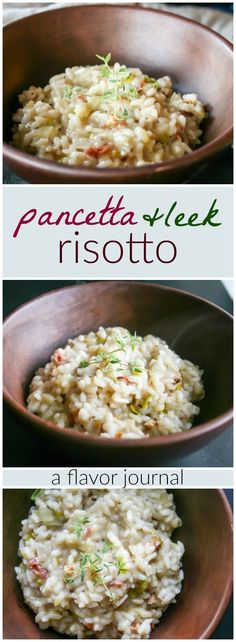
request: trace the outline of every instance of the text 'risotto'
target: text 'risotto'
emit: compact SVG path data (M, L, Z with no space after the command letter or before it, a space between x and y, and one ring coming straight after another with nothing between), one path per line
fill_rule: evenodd
M143 74L140 69L127 67L118 63L110 66L111 54L104 57L97 56L102 64L93 66L66 68L65 72L52 77L44 88L32 86L19 95L20 107L13 116L14 125L12 142L16 147L42 158L70 165L104 168L127 166L140 166L146 163L153 163L177 158L189 153L199 144L202 132L201 125L206 113L202 104L195 93L181 93L174 91L170 77L166 76L156 79Z
M51 627L61 634L79 638L136 639L146 639L158 623L164 611L180 592L183 575L180 562L185 549L181 541L174 543L171 539L172 531L182 524L176 513L172 495L164 490L44 490L34 493L35 506L31 507L28 518L23 521L19 546L19 555L23 560L15 572L22 588L25 601L36 614L35 620L42 630Z
M30 385L30 392L27 402L29 411L63 428L71 427L75 430L93 434L105 438L138 438L175 433L190 429L194 418L199 412L199 408L196 404L204 395L202 380L203 371L189 361L181 359L164 341L150 334L143 338L121 327L107 328L100 327L97 332L91 332L69 340L64 348L58 348L51 357L51 361L37 371Z

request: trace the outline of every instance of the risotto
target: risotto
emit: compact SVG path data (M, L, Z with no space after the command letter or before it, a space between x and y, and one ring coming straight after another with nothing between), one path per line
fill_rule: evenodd
M35 506L31 507L28 518L23 521L19 546L19 555L22 560L16 571L17 578L21 585L26 603L36 613L35 620L41 629L51 627L61 634L79 638L132 639L146 639L158 623L164 611L180 592L183 574L180 562L185 549L181 541L174 543L171 539L172 531L182 524L176 513L172 495L164 490L112 490L45 490L34 493Z
M37 371L30 385L30 393L27 400L28 410L53 423L62 428L71 427L75 430L93 434L105 438L138 438L175 433L190 429L195 416L199 414L199 407L195 404L205 395L202 380L203 371L189 361L181 359L162 339L149 335L143 338L120 327L106 328L100 327L97 332L92 332L69 340L65 347L56 349L48 363Z
M202 121L206 115L203 105L195 93L182 94L174 91L170 77L166 76L156 79L143 74L140 69L127 67L118 63L110 65L111 54L104 57L97 56L101 64L92 66L67 68L65 72L52 77L44 88L32 86L22 92L19 96L20 107L13 116L14 125L12 143L18 148L42 158L70 165L96 167L100 168L130 166L140 166L146 163L154 163L180 157L191 152L200 142Z

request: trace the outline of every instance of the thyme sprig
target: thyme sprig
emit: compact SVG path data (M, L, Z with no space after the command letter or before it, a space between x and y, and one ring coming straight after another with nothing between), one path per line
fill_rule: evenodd
M104 540L103 546L102 549L102 554L104 554L109 550L114 548L114 545L108 540Z
M114 103L114 116L116 120L125 121L129 119L129 112L127 106L124 107L122 101L124 100L130 101L138 97L138 93L135 87L129 86L134 77L128 68L124 65L112 67L109 64L111 60L111 52L104 56L97 55L95 56L103 63L101 66L101 73L104 78L107 78L109 85L108 89L103 93L102 100Z
M107 594L111 600L115 597L114 593L110 590L106 580L106 576L108 573L110 567L116 567L117 571L117 575L128 572L125 564L125 560L121 557L114 557L111 562L107 562L104 558L105 554L110 550L114 548L113 544L107 540L104 540L103 545L100 552L95 551L89 552L80 552L80 556L77 564L65 568L63 576L64 582L67 584L73 584L75 580L80 579L80 583L84 582L87 572L94 583L103 585Z
M83 583L87 574L89 578L95 585L100 584L105 588L105 593L111 600L115 600L115 595L110 589L106 578L109 576L109 570L111 567L116 568L117 577L128 572L127 563L123 557L113 553L112 561L107 561L105 557L107 552L115 548L115 546L109 541L105 539L102 543L102 547L98 550L81 552L77 564L64 567L64 571L63 578L65 583L71 585L78 579ZM129 597L136 597L142 593L143 593L147 585L147 580L143 581L141 580L131 592ZM142 558L139 556L131 556L129 561L136 561ZM155 532L153 529L149 532L155 536Z
M128 331L128 338L130 342L130 344L132 351L134 351L137 344L138 343L142 343L142 338L137 335L136 330L133 335Z
M113 364L120 363L121 360L118 357L114 356L114 353L118 352L122 349L120 347L116 349L109 352L101 351L98 352L96 356L91 358L89 361L85 360L84 360L79 363L79 367L83 369L83 368L87 368L89 365L94 364L100 363L100 364L104 362L106 365L109 364Z
M132 374L138 374L142 372L143 372L144 368L141 366L140 365L137 361L134 361L130 363L130 369Z
M41 490L43 489L35 489L31 496L31 500L34 501L36 498L37 497L41 494Z
M113 104L114 108L114 119L121 122L125 122L130 118L129 106L129 102L137 98L139 94L135 86L131 84L135 77L131 70L124 65L111 66L111 52L103 56L96 54L96 58L102 63L100 66L102 77L107 79L108 83L108 87L101 96L101 101L105 103L108 102ZM64 98L68 103L78 93L83 94L88 89L85 87L76 85L66 84L64 87ZM151 85L151 86L159 88L158 81L154 78L147 76L143 77L144 82ZM124 106L124 99L128 103Z
M79 91L81 94L84 90L84 88L80 86L77 86L65 85L64 90L64 96L67 101L70 101L73 95L76 95Z
M75 532L79 539L79 536L80 538L82 532L85 525L89 523L89 518L85 516L86 517L81 517L80 519L76 521L76 525Z
M125 565L125 560L121 557L117 557L115 561L118 573L118 575L127 572L127 569Z
M152 77L145 75L144 77L144 81L148 84L152 85L154 87L159 88L159 84L158 80Z
M117 363L118 371L123 372L129 370L131 374L138 375L146 369L136 360L130 362L120 358L115 354L118 352L122 352L126 353L126 349L130 346L132 351L134 351L137 343L142 343L142 338L137 335L136 332L132 335L128 330L128 334L122 338L118 336L114 337L115 343L119 346L115 349L107 352L101 350L94 356L93 356L88 360L82 360L79 364L79 368L84 369L91 365L97 365L103 368L104 373L112 375L112 365Z
M123 351L125 351L126 345L124 341L119 337L115 337L115 341L120 347Z

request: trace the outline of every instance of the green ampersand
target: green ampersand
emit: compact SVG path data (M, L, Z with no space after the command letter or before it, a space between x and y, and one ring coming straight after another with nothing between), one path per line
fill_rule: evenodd
M154 227L153 226L156 221L157 220L163 216L163 215L158 216L159 210L159 208L156 208L155 212L153 216L149 215L143 215L143 220L149 222L150 227Z

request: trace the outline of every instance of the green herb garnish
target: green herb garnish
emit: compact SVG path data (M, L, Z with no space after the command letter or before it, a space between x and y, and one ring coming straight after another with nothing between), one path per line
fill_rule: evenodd
M129 117L129 113L127 108L125 108L122 113L121 116L121 120L127 120Z
M81 361L79 365L80 368L85 368L89 366L90 364L90 362L88 361Z
M138 408L131 403L129 406L129 408L134 415L139 415L139 411Z
M110 86L104 93L102 97L102 101L108 101L114 103L114 116L116 120L125 121L129 118L129 113L128 108L123 106L122 99L129 101L137 97L138 95L136 88L127 86L133 79L133 77L129 70L125 65L115 68L110 66L109 63L111 59L111 53L109 53L105 56L95 55L103 64L101 67L102 76L106 78L110 84Z
M128 593L129 597L134 598L135 598L143 594L145 591L148 585L148 581L146 580L142 580L138 582L134 589L130 589Z
M42 489L35 489L31 496L31 500L33 501L37 498L36 497L40 495Z
M94 584L100 584L104 586L106 592L110 599L114 599L114 595L105 582L105 578L100 575L101 571L105 570L107 566L103 561L101 556L97 553L81 553L79 561L80 580L83 582L85 578L86 571L88 571L92 580L93 580Z
M104 542L102 550L102 554L104 554L109 550L113 548L114 548L114 546L110 541L106 540L104 540Z
M136 373L138 374L142 372L143 370L143 368L138 364L139 363L135 361L130 364L130 369L132 374L136 374Z
M105 56L101 56L97 54L96 55L97 58L103 62L102 74L106 76L107 75L109 75L111 70L109 66L109 63L111 59L111 53L109 53Z
M85 89L83 87L77 86L65 85L64 90L64 96L67 101L71 100L72 96L76 94L77 92L81 92Z
M156 86L158 88L159 85L158 80L152 77L150 77L146 75L145 74L144 79L147 84L151 84Z
M80 368L85 368L92 364L103 363L104 361L104 365L120 363L120 359L113 354L121 350L121 347L116 349L109 352L101 351L98 352L96 356L91 358L90 361L81 361L79 365Z
M119 345L121 351L122 349L125 353L125 342L121 339L119 337L115 337L115 340L118 345Z
M105 588L106 593L111 600L115 599L115 594L110 589L106 582L106 577L109 572L109 567L115 567L117 571L117 575L128 572L125 564L125 560L121 557L113 557L112 561L110 562L105 561L104 556L107 552L114 548L113 544L107 540L104 540L101 550L99 552L95 551L89 552L81 552L77 563L70 566L65 567L63 577L65 584L71 584L79 577L81 584L85 579L87 573L95 585L100 584Z
M78 520L77 519L76 525L75 532L78 537L80 537L81 534L84 526L90 521L88 517L83 517Z
M65 99L69 101L71 97L72 89L72 87L68 85L65 85L64 90L64 95Z
M75 575L70 575L70 574L65 572L63 575L64 582L67 584L71 584L75 581L78 576L79 575L75 573Z
M126 573L128 569L126 568L125 564L125 560L121 557L117 557L115 562L117 567L118 573L119 574Z
M109 363L115 364L118 363L120 363L120 359L118 357L112 356L108 359Z
M128 331L128 336L130 343L130 345L133 352L135 348L137 344L138 343L142 343L142 338L137 335L136 330L133 335L129 332Z
M143 402L141 408L143 410L147 408L152 395L148 395Z
M142 342L142 338L135 333L132 335L128 330L128 334L124 338L115 337L115 341L119 347L113 350L107 352L101 349L96 355L91 357L90 360L84 360L79 363L79 367L83 369L91 365L101 364L98 367L103 367L104 371L108 372L110 364L120 364L119 370L129 370L133 374L139 374L144 371L144 368L140 365L138 361L133 361L130 363L123 360L118 356L116 356L116 353L122 351L125 353L128 346L128 344L133 352L137 344Z
M86 553L81 553L79 561L79 565L80 575L81 582L83 582L85 578L86 567L89 562L90 564L91 559L91 555L90 555Z

